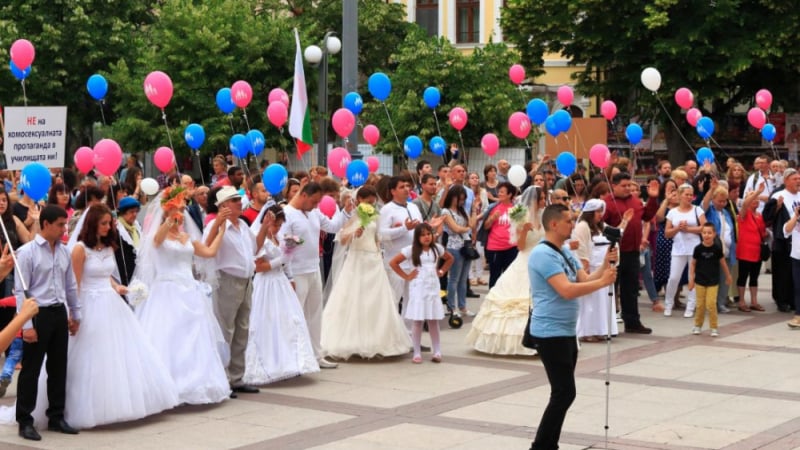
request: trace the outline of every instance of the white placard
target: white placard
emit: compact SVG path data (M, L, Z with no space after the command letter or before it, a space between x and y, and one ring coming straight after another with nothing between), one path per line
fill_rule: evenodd
M20 170L30 162L39 162L48 167L64 167L67 110L67 106L54 106L50 107L4 107L5 121L4 148L8 170Z

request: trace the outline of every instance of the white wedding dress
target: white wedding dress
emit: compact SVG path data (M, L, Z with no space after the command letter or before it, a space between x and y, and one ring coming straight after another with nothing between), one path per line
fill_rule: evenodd
M248 343L245 354L246 365L243 383L261 385L272 383L281 380L319 371L319 366L315 357L304 315L298 299L281 265L277 264L268 271L257 273L253 279L252 301ZM282 250L267 238L257 257L276 262L281 258Z
M535 355L536 351L522 346L521 342L532 303L528 270L528 262L531 252L544 235L543 229L528 231L526 236L525 249L521 251L487 294L474 320L466 339L468 345L483 353L503 355Z
M323 313L321 337L321 344L324 355L342 359L355 355L366 358L407 354L411 348L411 340L407 329L394 303L394 296L384 267L381 253L376 240L377 221L373 221L364 230L362 236L352 238L347 255L334 284Z
M229 398L230 388L225 370L224 353L227 348L213 310L209 286L194 279L192 269L194 248L190 241L183 243L172 239L165 239L160 247L150 252L154 261L142 261L138 264L155 264L155 277L149 287L148 299L136 307L136 313L156 352L167 367L175 382L180 403L197 404L217 403Z

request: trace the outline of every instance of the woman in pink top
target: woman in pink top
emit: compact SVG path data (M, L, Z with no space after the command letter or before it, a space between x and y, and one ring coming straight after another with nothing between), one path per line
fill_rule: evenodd
M510 237L510 221L508 213L513 206L513 200L517 190L511 183L505 182L498 185L497 190L498 201L489 214L483 225L489 232L485 253L487 262L490 268L489 288L493 287L500 276L517 256L518 250L516 244L512 243Z

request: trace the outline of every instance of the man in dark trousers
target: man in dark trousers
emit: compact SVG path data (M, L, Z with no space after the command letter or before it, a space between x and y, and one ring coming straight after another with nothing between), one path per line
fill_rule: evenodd
M620 287L621 315L624 322L626 333L651 334L652 330L641 323L638 308L638 293L640 264L639 259L639 251L643 234L642 223L649 221L654 217L658 209L658 199L659 185L657 180L652 180L647 186L648 200L644 206L639 199L631 195L631 183L634 183L629 173L621 172L614 175L611 180L612 192L606 195L603 199L606 205L603 221L610 226L624 228L624 232L619 244L620 254L618 273ZM623 215L628 209L633 209L633 215L629 223L623 223Z
M77 283L73 271L70 253L60 240L66 230L67 214L65 210L55 205L47 205L41 212L39 217L40 231L33 240L21 247L17 253L18 269L15 274L15 292L18 310L22 308L25 296L22 279L27 282L29 296L35 298L39 307L39 313L37 317L23 326L23 356L17 391L16 419L19 424L19 435L25 439L38 441L42 438L34 427L32 414L36 405L39 376L45 355L47 358L47 393L49 406L46 412L49 419L48 430L69 434L78 434L77 430L71 427L64 419L67 364L68 334L78 333L80 321L80 305L77 294Z

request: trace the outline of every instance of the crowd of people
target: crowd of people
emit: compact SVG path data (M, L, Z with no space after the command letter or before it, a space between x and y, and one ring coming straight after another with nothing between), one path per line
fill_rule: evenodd
M763 262L771 256L774 301L780 311L791 312L800 302L800 241L800 227L800 174L784 162L757 157L752 175L738 161L729 158L725 168L689 161L673 171L668 160L658 164L658 174L638 184L631 161L615 155L607 169L590 174L581 164L573 175L562 176L548 158L526 164L527 178L520 186L509 183L507 160L485 166L483 173L471 172L456 158L436 168L428 161L418 161L414 171L392 176L373 174L357 189L329 176L322 166L292 173L283 191L270 196L258 171L234 165L219 155L208 186L174 170L158 176L159 192L149 197L142 188L142 171L135 157L130 157L118 177L81 175L70 169L55 170L48 198L38 203L17 189L12 176L0 196L0 216L7 231L1 240L7 250L0 259L0 285L10 309L20 311L22 332L12 340L0 381L0 395L5 395L16 364L21 362L16 405L7 412L25 439L41 439L34 424L70 434L102 424L133 420L184 404L217 403L274 382L335 367L352 357L371 358L412 354L412 363L421 364L426 350L435 364L444 360L438 322L447 315L470 317L467 343L479 352L504 355L539 355L566 370L574 370L576 342L604 342L620 332L651 334L639 317L639 295L645 292L653 310L668 316L679 310L695 320L691 333L699 334L708 310L711 336L718 336L717 313L764 311L756 293ZM468 309L467 300L479 284L489 287L477 313ZM324 195L332 197L336 207L324 212L319 206ZM527 331L540 341L533 349L521 344ZM575 298L568 311L559 311L558 300ZM800 306L788 326L800 329ZM424 330L429 333L431 349L422 344ZM17 269L7 254L16 251Z

